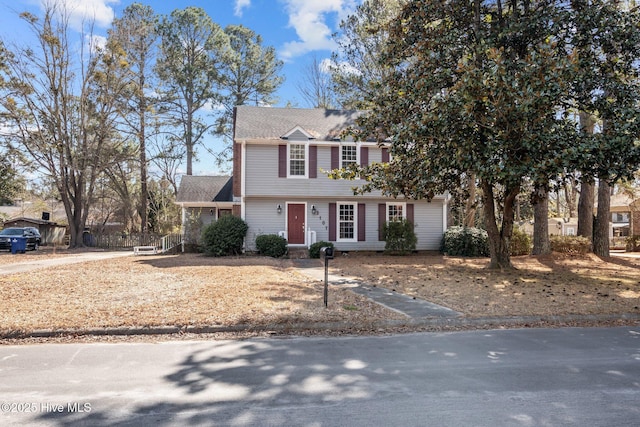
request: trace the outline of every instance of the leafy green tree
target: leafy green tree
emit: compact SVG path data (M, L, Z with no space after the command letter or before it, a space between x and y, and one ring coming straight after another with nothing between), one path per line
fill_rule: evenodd
M0 162L0 205L4 205L12 202L17 193L19 192L22 187L21 179L13 166L4 162Z
M75 43L68 31L68 12L58 3L47 3L42 20L26 11L20 15L36 38L35 46L22 48L16 47L7 58L3 79L6 83L2 88L0 99L2 114L11 132L5 137L10 146L18 151L27 153L33 166L46 173L46 177L54 183L63 203L69 226L71 247L84 246L82 236L90 209L95 200L94 192L97 179L110 164L121 160L117 155L121 141L117 136L117 120L121 113L117 100L121 97L126 85L123 76L125 68L121 57L115 52L107 52L95 45L89 46L88 52L81 51L76 58L71 47ZM78 43L84 49L86 44Z
M546 185L563 170L574 126L556 107L568 91L567 80L568 58L559 41L560 11L553 1L513 1L505 4L501 1L447 2L416 0L406 4L390 28L389 42L380 60L394 69L393 73L383 77L370 101L373 108L359 122L361 129L353 133L359 139L372 136L392 140L391 163L374 165L363 172L370 181L359 190L382 189L385 194L431 199L434 195L461 189L463 177L474 175L480 182L485 226L488 234L492 268L511 268L510 239L513 232L515 201L525 177L529 177L535 185Z
M636 8L629 10L618 1L592 0L573 0L571 4L573 11L571 47L574 63L580 78L574 79L572 87L576 109L597 118L602 124L601 132L595 133L584 132L580 144L576 145L575 157L579 170L588 178L598 178L598 207L593 236L593 251L598 255L609 256L610 189L620 178L631 178L640 163L638 140L640 136L640 68L637 64L640 60L640 11Z
M217 105L221 100L215 89L221 77L222 56L227 38L222 30L201 7L188 7L182 10L175 10L168 16L162 17L157 28L161 39L160 46L160 54L156 63L156 69L161 85L159 90L164 108L171 119L172 125L180 130L175 140L183 141L186 153L187 175L192 175L192 165L197 146L207 132L213 128L213 124L209 124L199 115L207 105Z

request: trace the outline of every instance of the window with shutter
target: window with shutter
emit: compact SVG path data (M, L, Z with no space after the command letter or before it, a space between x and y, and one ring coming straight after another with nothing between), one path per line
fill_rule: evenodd
M345 168L352 164L358 164L358 152L356 144L343 145L339 148L341 149L340 162L340 168Z
M336 213L337 241L357 241L357 220L358 216L357 211L358 204L350 202L337 202Z
M288 167L288 177L306 177L307 175L306 161L307 161L307 144L289 144L288 147L289 156Z

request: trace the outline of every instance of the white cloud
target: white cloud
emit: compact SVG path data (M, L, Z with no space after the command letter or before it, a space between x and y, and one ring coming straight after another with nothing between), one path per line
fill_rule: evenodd
M243 11L243 9L247 8L251 6L251 0L235 0L235 2L234 15L238 17L242 17Z
M336 63L329 58L325 58L320 62L319 67L320 72L327 74L331 72L332 68L334 68Z
M335 63L332 59L326 58L320 64L320 70L325 73L329 73L336 70L342 73L358 75L361 74L361 71L346 62L341 62Z
M114 18L115 13L110 4L119 4L121 0L58 0L58 4L64 7L69 16L69 22L72 27L77 30L81 30L85 25L94 25L100 28L108 28ZM51 0L40 0L41 7L51 3Z
M295 29L299 39L286 43L280 51L282 58L287 60L314 50L333 50L336 46L331 36L341 20L354 10L358 0L282 0L285 4L285 9L289 16L289 26ZM333 18L333 22L327 23L329 17Z
M100 50L104 49L107 43L107 38L103 36L97 35L85 35L85 42L91 52L94 53Z

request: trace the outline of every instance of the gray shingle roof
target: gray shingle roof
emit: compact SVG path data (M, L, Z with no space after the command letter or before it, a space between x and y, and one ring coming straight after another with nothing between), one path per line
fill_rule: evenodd
M232 195L228 190L231 186L231 176L198 176L186 175L182 177L179 187L176 202L180 203L197 202L202 202L221 201L232 201Z
M330 141L340 136L340 132L349 126L355 124L355 119L363 112L351 110L303 109L247 106L236 106L235 140L254 139L265 139L278 140L297 126L299 126L316 139Z

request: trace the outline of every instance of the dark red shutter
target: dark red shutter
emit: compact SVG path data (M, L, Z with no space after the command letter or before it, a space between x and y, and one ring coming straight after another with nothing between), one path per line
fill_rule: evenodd
M385 240L384 235L384 225L386 222L386 205L385 203L381 203L379 204L378 205L378 239L379 241L383 241Z
M330 203L329 206L329 241L336 241L336 217L337 207L336 203Z
M279 145L279 153L278 172L278 176L281 178L286 178L287 176L287 146L285 145Z
M369 155L368 157L369 152L369 148L367 147L362 146L361 148L360 146L360 166L365 167L369 165Z
M389 153L389 149L387 148L382 148L382 162L384 163L388 163L390 159Z
M340 153L340 147L333 146L335 147L331 147L331 169L337 169L341 166L339 166L340 162L339 163Z
M309 178L317 178L317 146L313 145L314 146L309 146Z
M365 222L366 218L365 211L365 203L359 203L357 207L358 211L357 213L358 217L358 230L357 241L366 241L366 226Z
M407 204L406 207L407 212L406 213L406 219L413 224L414 224L414 205L412 204Z

